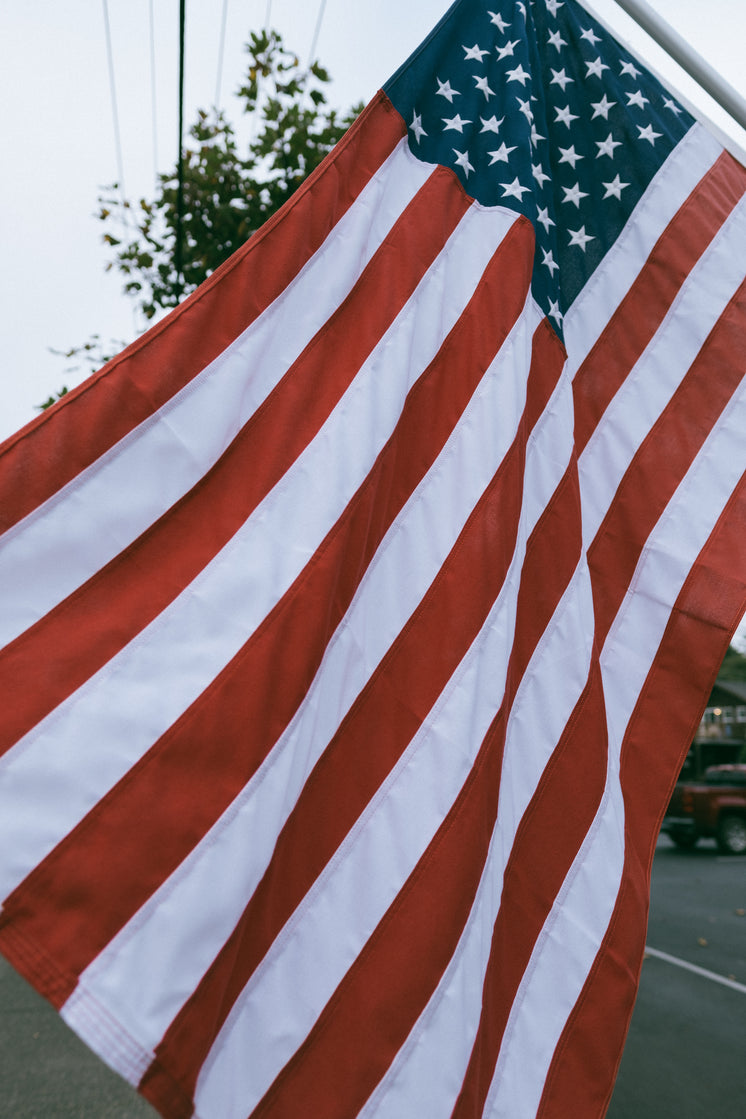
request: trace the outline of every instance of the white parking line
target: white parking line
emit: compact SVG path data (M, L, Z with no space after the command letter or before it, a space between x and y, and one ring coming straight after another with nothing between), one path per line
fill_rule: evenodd
M644 954L684 969L746 995L746 985L729 978L720 975L676 957L650 947L646 945Z

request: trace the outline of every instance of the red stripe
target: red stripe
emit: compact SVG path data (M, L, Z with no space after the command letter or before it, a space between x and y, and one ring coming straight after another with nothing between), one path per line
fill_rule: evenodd
M192 1093L198 1072L228 1012L292 912L301 901L408 744L483 623L510 563L519 511L525 439L548 398L558 372L548 361L534 377L519 435L414 617L389 651L311 775L300 800L278 838L271 863L234 932L156 1050L157 1062L143 1081L142 1092L160 1108L171 1091L174 1079ZM474 569L489 573L476 583L468 578ZM489 305L503 308L493 289ZM495 276L504 274L500 265Z
M279 212L198 289L186 302L77 389L72 390L53 408L5 442L0 450L0 531L4 531L30 513L169 400L233 342L283 290L315 252L407 131L404 122L385 96L380 92L331 154ZM105 392L96 391L103 378L108 382Z
M537 1119L601 1119L608 1105L634 1003L643 957L652 862L660 824L676 778L692 740L730 640L746 607L746 476L731 497L679 594L655 659L639 697L623 743L621 759L621 780L625 804L625 860L619 895L607 933L587 981L561 1037L549 1071ZM676 696L676 703L661 703L661 696Z
M518 829L505 874L499 913L494 927L490 955L484 983L481 1019L462 1089L451 1119L463 1119L482 1115L508 1018L537 940L599 806L605 784L607 759L605 706L600 671L596 657L588 681Z
M743 376L744 324L746 320L746 280L731 300L680 386L638 450L615 495L614 500L589 550L588 557L592 576L597 641L601 648L629 586L645 542L732 395L737 389Z
M451 172L439 167L408 206L343 303L307 347L210 472L156 524L66 600L0 652L0 678L14 696L14 704L5 706L0 727L0 755L114 656L180 594L236 532L315 436L376 344L407 301L471 205ZM43 689L38 686L38 664L54 664Z
M433 461L470 394L523 306L530 278L534 230L520 218L495 255L481 286L409 404L401 428L381 454L377 467L305 570L243 649L196 703L7 900L5 907L36 941L45 943L74 988L77 975L187 855L245 785L289 721L313 678L328 640L342 616L378 543L371 535L377 526L381 537L406 498L403 482L414 485ZM495 298L495 283L506 265L516 278L513 294L485 330L485 309ZM390 495L379 483L397 475L400 455L410 464L411 476L395 484ZM418 410L420 400L429 411L430 424L426 427ZM460 377L452 377L457 354ZM212 780L205 786L205 766ZM133 834L131 820L139 821Z
M518 835L506 876L501 909L495 929L479 1033L455 1117L480 1114L490 1086L505 1025L520 980L553 901L596 811L605 779L606 751L600 748L599 728L606 728L602 701L594 724L586 715L579 735L575 727L565 773L547 768L547 782L539 787L532 830L525 838ZM746 293L746 282L724 313L671 403L646 439L621 484L588 554L593 581L597 644L601 649L609 628L626 593L646 539L742 378L738 358L741 352ZM541 889L542 878L552 875L547 890ZM570 818L565 811L567 803L574 805Z
M606 408L655 334L691 270L742 196L746 187L746 170L724 152L697 186L661 236L645 265L575 376L573 387L576 415L576 448L581 454Z
M473 769L447 817L420 862L356 960L307 1037L252 1114L254 1119L303 1114L312 1119L343 1119L357 1113L389 1067L433 993L455 951L474 902L496 820L507 712L526 666L516 648L508 673L509 692L481 747ZM577 477L573 463L529 541L519 595L519 615L516 626L533 649L549 621L580 557L581 537ZM488 572L488 562L479 570Z

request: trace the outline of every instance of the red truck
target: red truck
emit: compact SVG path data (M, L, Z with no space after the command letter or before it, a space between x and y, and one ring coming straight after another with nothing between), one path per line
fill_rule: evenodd
M661 828L680 848L692 848L701 837L715 838L721 851L728 854L746 854L746 764L709 766L700 780L684 780L677 782Z

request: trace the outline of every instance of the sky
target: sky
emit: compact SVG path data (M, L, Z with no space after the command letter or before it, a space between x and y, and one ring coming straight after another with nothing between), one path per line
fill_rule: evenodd
M174 167L178 148L178 0L31 0L25 3L0 4L0 102L3 106L0 188L0 334L3 358L0 364L0 442L36 416L39 404L64 385L72 387L84 377L84 368L70 374L70 362L57 353L85 343L96 332L114 353L145 327L122 292L122 277L105 269L109 257L101 239L104 228L96 217L101 190L120 178L114 121L119 129L124 187L130 199L152 196L157 172ZM316 40L316 55L333 76L328 98L338 109L369 100L414 50L451 5L445 0L284 0L186 0L185 128L194 120L197 109L219 104L236 124L243 119L241 103L233 96L245 73L245 44L250 31L272 25L305 63ZM745 98L746 3L739 0L650 0L650 4ZM594 12L674 89L746 151L746 134L611 0L589 0ZM742 623L736 643L746 649L746 626ZM117 111L112 106L112 69ZM112 63L109 67L107 16Z
M36 406L64 384L71 388L85 373L70 374L70 362L55 353L83 343L96 332L116 351L143 328L122 290L121 276L104 270L109 256L100 238L105 228L95 217L100 189L119 178L106 33L108 15L125 190L131 199L153 194L156 171L174 166L177 149L178 0L33 0L26 4L3 3L0 15L0 93L4 105L0 186L0 295L3 360L0 364L0 441L36 415ZM449 6L447 0L380 0L367 4L344 0L187 0L185 121L188 126L199 108L218 103L237 121L242 107L233 95L246 69L244 47L250 29L264 28L268 18L302 59L307 61L321 13L316 54L333 75L329 99L340 108L369 99L425 37ZM742 46L746 38L746 3L733 0L654 0L654 7L746 96ZM642 33L613 0L596 0L595 10L655 68L746 147L746 136ZM155 55L155 82L150 79Z

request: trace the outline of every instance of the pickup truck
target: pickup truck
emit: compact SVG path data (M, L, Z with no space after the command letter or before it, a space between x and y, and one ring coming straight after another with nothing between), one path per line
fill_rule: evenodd
M676 785L661 828L680 848L692 848L702 836L715 838L721 851L728 854L746 854L746 764L709 766L701 779L680 781Z

